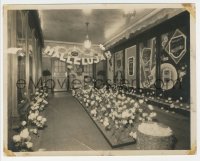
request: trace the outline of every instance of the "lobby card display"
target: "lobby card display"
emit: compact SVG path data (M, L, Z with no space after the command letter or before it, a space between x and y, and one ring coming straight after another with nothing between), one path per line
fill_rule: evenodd
M128 47L125 51L125 62L126 60L125 67L125 83L130 87L136 87L136 46L137 45L133 46L129 48Z
M156 47L155 49L156 43L156 39L154 38L150 38L152 39L147 40L144 42L140 43L140 47L139 45L140 51L140 87L143 88L149 89L150 88L155 88L156 74Z
M114 55L112 55L111 59L107 60L107 75L108 83L113 83L114 81L113 82L114 76Z
M8 156L63 156L67 155L74 156L97 155L101 156L128 155L192 155L196 153L196 109L195 50L196 46L194 29L195 23L195 17L188 7L181 4L119 4L94 4L44 5L9 5L4 8L5 17L4 32L4 60L4 89L5 95L3 103L4 125L3 141L4 153ZM189 4L191 10L194 10L194 6ZM36 81L32 85L31 78Z
M189 103L190 89L189 83L190 79L190 74L189 76L190 68L190 58L188 48L189 43L189 39L186 34L188 29L187 27L181 27L163 34L161 36L161 41L162 53L161 51L160 77L163 83L161 85L164 95L168 95L170 94L174 100L179 100L180 98L185 102Z

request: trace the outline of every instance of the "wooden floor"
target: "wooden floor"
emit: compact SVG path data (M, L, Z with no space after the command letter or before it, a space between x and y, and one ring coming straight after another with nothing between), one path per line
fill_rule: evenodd
M34 150L53 151L69 151L76 150L74 151L87 150L110 150L112 149L105 139L101 133L92 121L81 105L79 104L77 100L67 93L61 92L63 93L57 93L49 97L49 105L46 109L46 115L48 122L48 127L42 131ZM158 113L158 120L163 123L171 127L173 130L177 139L176 149L189 149L190 145L190 127L189 118L178 114L167 113L163 111L158 108L155 109ZM132 150L136 149L136 145L130 145L122 147L116 149L127 149Z

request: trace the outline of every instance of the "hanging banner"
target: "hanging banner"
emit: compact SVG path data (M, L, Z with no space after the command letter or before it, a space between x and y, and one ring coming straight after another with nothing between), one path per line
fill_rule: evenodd
M92 49L88 50L89 49L81 49L75 46L73 47L67 48L63 46L57 46L53 47L47 46L43 51L43 55L58 58L62 61L63 61L69 64L84 65L92 64L94 63L98 63L98 62L103 60L110 59L111 58L111 54L110 51L106 51L105 53L103 49L102 52L98 52ZM102 44L101 47L100 45L101 49L102 49Z

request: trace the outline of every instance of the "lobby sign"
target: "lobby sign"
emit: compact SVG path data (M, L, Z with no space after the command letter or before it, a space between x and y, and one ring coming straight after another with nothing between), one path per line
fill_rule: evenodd
M77 47L65 48L67 47L61 46L57 46L53 47L47 46L43 51L43 55L49 56L53 57L58 58L62 61L63 61L69 64L82 65L87 65L95 63L97 63L103 60L110 59L111 55L110 51L109 51L98 53L94 50L87 50L81 49Z
M133 76L134 74L135 63L134 65L135 58L134 57L129 57L128 60L128 70L129 76Z
M150 48L143 48L142 53L142 57L141 55L143 69L144 75L146 79L147 79L150 74L151 74L152 64L152 49Z
M173 60L177 65L179 62L186 53L186 38L185 34L184 34L178 29L177 29L170 40L169 41L169 42L165 50Z

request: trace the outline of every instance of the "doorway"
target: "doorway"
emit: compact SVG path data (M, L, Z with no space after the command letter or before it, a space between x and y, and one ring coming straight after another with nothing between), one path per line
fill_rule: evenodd
M68 87L69 83L68 78L68 74L67 70L66 63L61 61L58 59L53 59L52 62L53 60L52 64L53 78L55 84L54 85L54 90L52 91L57 92L61 92L68 91Z

